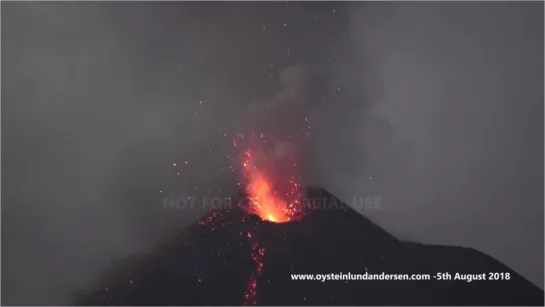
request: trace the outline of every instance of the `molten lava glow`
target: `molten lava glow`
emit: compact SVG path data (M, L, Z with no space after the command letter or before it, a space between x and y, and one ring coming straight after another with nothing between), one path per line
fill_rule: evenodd
M254 241L252 244L252 258L256 265L256 267L250 278L246 292L244 295L243 305L247 306L248 305L256 305L257 301L257 278L261 276L264 264L263 263L263 258L265 254L265 248L259 248L257 242Z
M279 157L269 154L265 154L257 148L245 150L243 165L243 172L246 179L247 179L246 190L249 200L247 211L260 217L261 219L275 223L283 223L292 221L300 218L302 214L301 205L302 201L301 186L298 182L296 164L292 162L293 157Z
M233 147L244 149L241 164L243 174L246 181L244 186L249 202L242 206L247 213L259 216L262 220L277 223L284 223L296 220L302 217L304 211L302 204L304 199L299 181L299 174L295 144L291 142L282 142L277 138L272 142L268 139L266 134L253 132L252 137L244 139L244 135L239 133L233 141ZM244 305L257 305L257 294L258 280L262 273L264 264L263 259L265 252L265 248L259 248L257 238L250 233L246 234L252 245L252 258L256 264L256 268L250 277L247 290L244 296ZM243 140L248 141L251 145L243 144Z

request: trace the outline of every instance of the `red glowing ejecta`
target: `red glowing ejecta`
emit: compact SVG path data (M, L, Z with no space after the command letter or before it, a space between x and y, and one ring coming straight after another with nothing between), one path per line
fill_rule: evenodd
M243 174L246 180L245 190L250 202L245 209L249 214L253 214L258 216L264 220L276 223L283 223L293 221L301 218L303 211L301 206L303 199L297 165L297 155L293 144L289 143L276 141L271 149L271 143L262 137L263 134L258 134L260 138L253 138L244 152L242 162L242 168Z

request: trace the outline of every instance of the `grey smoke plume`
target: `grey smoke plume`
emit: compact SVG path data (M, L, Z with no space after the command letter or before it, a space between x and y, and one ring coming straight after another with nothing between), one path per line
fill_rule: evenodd
M243 122L255 119L268 102L283 110L277 114L299 114L309 133L307 177L345 199L357 196L382 196L382 209L363 213L400 237L428 243L453 244L475 247L506 263L542 287L543 283L542 131L543 99L543 3L383 3L348 4L276 3L60 3L2 2L2 292L3 304L69 304L72 292L92 286L111 259L145 252L200 217L207 210L165 210L164 197L229 195L236 191L237 171L233 169L231 136Z
M383 209L364 213L401 238L429 243L466 246L475 248L497 258L543 288L543 4L544 3L365 3L351 11L351 36L366 58L373 60L373 75L380 80L377 95L373 96L372 105L359 121L350 121L347 131L365 131L364 116L385 118L391 125L375 131L390 134L388 138L352 138L355 147L363 146L369 168L346 181L333 170L326 186L345 199L372 188L371 192L383 197ZM354 75L347 71L341 72L347 80Z

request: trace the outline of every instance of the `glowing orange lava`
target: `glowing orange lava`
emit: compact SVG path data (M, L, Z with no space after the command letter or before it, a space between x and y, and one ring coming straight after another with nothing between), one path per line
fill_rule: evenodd
M263 263L263 258L265 254L265 248L259 248L257 242L252 242L252 258L256 265L256 267L249 280L247 289L244 295L244 300L243 305L247 306L248 305L256 305L257 301L257 279L261 276L264 264Z
M297 150L294 142L281 142L277 136L274 140L270 140L268 135L254 132L250 138L246 138L239 132L232 141L233 149L243 149L242 162L242 171L245 181L245 191L249 201L243 207L247 213L259 216L262 220L277 223L284 223L296 220L303 216L303 196L301 189L297 159ZM249 232L247 236L252 243L252 257L256 264L256 268L250 277L247 290L244 296L244 305L257 305L257 295L258 279L262 272L264 264L263 259L265 252L265 248L259 248L257 239Z
M271 149L266 151L265 146L261 143L254 142L244 153L242 164L244 177L247 181L245 186L247 195L249 199L249 203L246 209L250 214L254 214L260 217L261 219L275 223L283 223L293 221L299 219L302 215L301 205L302 201L301 185L299 182L295 151L291 150L284 150L279 153L279 147L286 143L278 143Z

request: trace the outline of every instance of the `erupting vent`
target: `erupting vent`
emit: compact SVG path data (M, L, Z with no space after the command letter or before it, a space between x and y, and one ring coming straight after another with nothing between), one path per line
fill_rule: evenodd
M258 215L261 219L275 223L283 223L293 221L301 218L304 211L302 205L304 201L304 195L299 175L297 151L293 143L276 141L272 147L268 145L267 140L261 133L259 139L254 132L242 154L242 171L245 181L245 188L249 202L244 208L248 213ZM244 135L238 134L237 138L244 139Z

